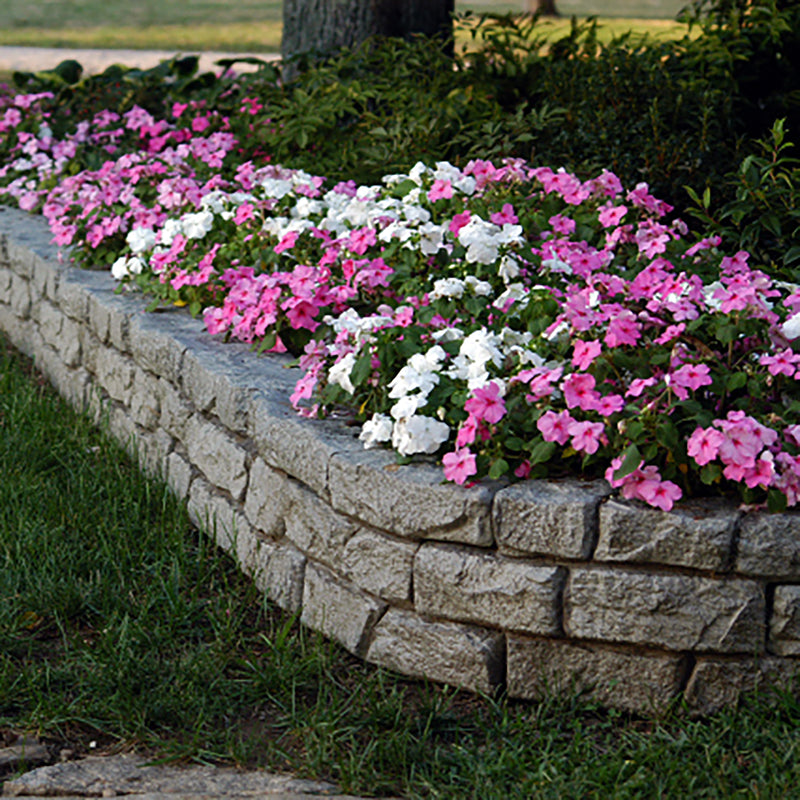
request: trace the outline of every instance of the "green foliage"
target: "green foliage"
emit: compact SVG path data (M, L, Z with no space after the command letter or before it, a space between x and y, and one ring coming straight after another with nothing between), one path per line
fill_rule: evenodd
M709 191L700 196L690 187L689 192L695 206L690 211L708 230L721 236L727 250L745 249L755 257L755 263L767 267L770 273L794 283L800 282L800 163L800 159L788 154L794 145L786 140L785 121L776 120L768 136L756 142L756 150L744 158L737 169L727 174L726 182L732 191L719 193L724 197L732 194L732 198L726 202L716 202L716 194Z

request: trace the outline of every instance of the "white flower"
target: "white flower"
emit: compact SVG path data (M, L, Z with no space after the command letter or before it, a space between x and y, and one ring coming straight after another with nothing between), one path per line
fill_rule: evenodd
M573 274L573 269L569 263L561 259L556 254L553 257L542 261L542 266L553 272L569 275Z
M127 261L127 256L121 256L111 265L111 273L114 278L119 281L128 276Z
M467 224L460 229L458 236L459 242L468 248L465 257L467 261L473 263L490 264L497 260L499 244L498 235L502 230L493 223L485 221L474 215Z
M126 241L133 253L138 254L150 250L155 246L156 240L156 236L154 232L148 228L138 227L130 231L126 237Z
M271 178L267 178L260 183L267 196L277 199L281 199L293 190L293 185L291 181Z
M463 338L463 331L455 326L434 331L431 335L436 342L441 342L446 343L459 340L459 339Z
M439 375L431 369L430 365L423 354L419 353L413 355L409 361L397 374L389 384L391 390L389 394L389 398L396 399L419 389L422 396L427 396L430 392L439 382Z
M800 311L787 318L787 319L781 326L781 331L789 340L793 340L800 336Z
M344 356L331 367L328 373L328 382L339 386L352 395L356 389L352 383L350 375L355 363L355 354L351 352Z
M375 413L372 418L363 424L359 438L364 444L365 449L369 449L381 443L387 442L391 440L393 427L393 422L391 418L383 414Z
M419 395L405 395L396 402L389 411L392 418L398 421L409 418L414 415L419 408L425 404L426 398Z
M716 311L721 309L721 300L713 297L714 293L719 289L723 289L725 288L720 281L716 281L702 288L703 295L706 305L712 310Z
M479 280L478 278L472 275L468 275L464 280L464 282L472 291L477 296L489 296L493 293L492 286L488 282Z
M420 235L419 246L421 251L427 256L434 255L444 246L444 234L447 227L434 224L435 223L427 222L419 227L418 231Z
M429 294L430 300L437 300L444 297L457 299L463 296L465 285L463 281L457 278L452 277L450 278L439 279L434 282L433 290Z
M511 300L524 306L528 301L528 292L522 283L513 283L508 285L505 291L495 299L492 305L496 308L501 309L505 307L509 300Z
M183 234L190 239L201 239L212 229L214 221L214 214L209 210L205 209L195 213L185 214L182 218L182 222Z
M406 456L421 453L433 454L448 440L450 433L450 428L447 424L433 418L421 415L415 415L410 417L402 419L395 423L392 435L392 445L400 454Z
M515 259L508 255L504 255L501 260L498 273L502 280L507 284L514 279L519 276L520 270L519 264Z
M183 233L182 223L180 219L168 218L160 232L159 243L167 247L171 245L176 236Z

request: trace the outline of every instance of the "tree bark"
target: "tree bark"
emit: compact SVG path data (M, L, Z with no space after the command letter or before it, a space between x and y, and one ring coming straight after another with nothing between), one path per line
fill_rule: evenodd
M541 16L559 17L560 14L556 6L555 0L527 0L526 5L527 12L531 14L537 13Z
M374 35L405 38L415 34L430 36L451 34L454 0L283 0L283 26L282 53L284 60L299 54L310 53L317 55L329 54L343 48L352 48Z

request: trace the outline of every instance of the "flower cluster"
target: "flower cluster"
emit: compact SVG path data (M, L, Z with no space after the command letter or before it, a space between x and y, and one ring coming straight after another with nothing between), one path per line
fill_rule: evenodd
M574 473L602 476L624 496L667 510L685 495L722 490L774 509L796 504L800 495L800 287L774 281L742 252L725 256L714 237L698 238L643 183L627 191L608 170L590 180L520 161L418 164L405 174L389 175L377 186L327 185L320 177L266 163L235 163L236 142L223 119L189 106L173 109L173 122L157 121L138 108L121 119L102 115L59 142L48 136L44 119L35 135L20 129L35 117L36 98L0 105L0 132L13 156L0 172L0 196L13 197L23 208L44 208L59 244L71 244L85 261L106 264L123 286L137 287L161 302L187 304L211 332L250 343L259 350L292 351L303 371L291 399L299 413L316 416L345 405L361 418L364 446L391 445L401 457L441 457L446 478L462 485L481 477L538 478ZM82 148L101 145L109 157L95 168L67 174ZM124 137L136 135L138 150L112 153Z

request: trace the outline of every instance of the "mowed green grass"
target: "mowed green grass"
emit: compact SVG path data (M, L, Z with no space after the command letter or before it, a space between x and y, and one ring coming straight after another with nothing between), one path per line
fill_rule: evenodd
M61 47L68 48L119 48L176 50L214 50L240 52L274 52L280 49L282 3L278 0L237 0L236 4L223 0L149 0L133 3L121 0L87 0L80 2L59 2L55 0L3 0L0 18L0 45ZM583 0L563 0L559 4L564 19L547 25L554 35L567 30L571 14L581 17L593 14L601 16L606 36L631 29L659 36L672 35L683 30L672 21L681 4L680 0L612 0L599 8ZM456 3L456 12L520 12L525 4L484 0Z

